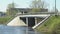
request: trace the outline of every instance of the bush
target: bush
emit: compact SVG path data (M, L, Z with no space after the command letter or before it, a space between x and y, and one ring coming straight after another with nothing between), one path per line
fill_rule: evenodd
M0 24L8 24L6 23L10 20L14 18L11 16L6 16L4 17L0 17Z

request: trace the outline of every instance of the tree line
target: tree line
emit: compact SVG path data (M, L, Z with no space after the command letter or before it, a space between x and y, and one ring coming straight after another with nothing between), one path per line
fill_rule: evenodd
M46 3L45 0L32 0L31 5L30 3L30 8L32 8L32 12L37 12L41 10L39 9L44 9L48 7L47 1ZM12 2L13 3L8 4L7 8L6 12L7 10L6 14L9 15L14 15L19 11L13 10L9 10L12 8L16 8L16 3Z

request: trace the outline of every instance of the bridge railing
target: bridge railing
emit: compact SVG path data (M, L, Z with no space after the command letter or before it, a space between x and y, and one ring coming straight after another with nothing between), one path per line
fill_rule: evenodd
M25 14L21 13L17 13L16 15L30 15L41 14L55 14L55 12L32 12L28 13L23 13Z
M18 13L14 16L25 15L42 15L40 14L47 15L60 15L60 12L55 13L57 12L30 12L28 13L23 13L25 14L21 13Z

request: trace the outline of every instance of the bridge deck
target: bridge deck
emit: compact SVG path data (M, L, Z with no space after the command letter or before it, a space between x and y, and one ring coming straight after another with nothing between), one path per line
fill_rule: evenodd
M40 17L44 18L48 16L50 16L50 14L44 14L46 15L42 14L40 15L20 15L17 17Z

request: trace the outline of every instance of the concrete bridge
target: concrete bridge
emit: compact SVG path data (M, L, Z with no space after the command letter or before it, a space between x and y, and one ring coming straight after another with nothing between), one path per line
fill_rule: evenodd
M39 24L43 23L40 21L44 21L51 15L49 14L41 14L37 15L19 15L16 17L6 25L9 26L26 26L36 28Z

